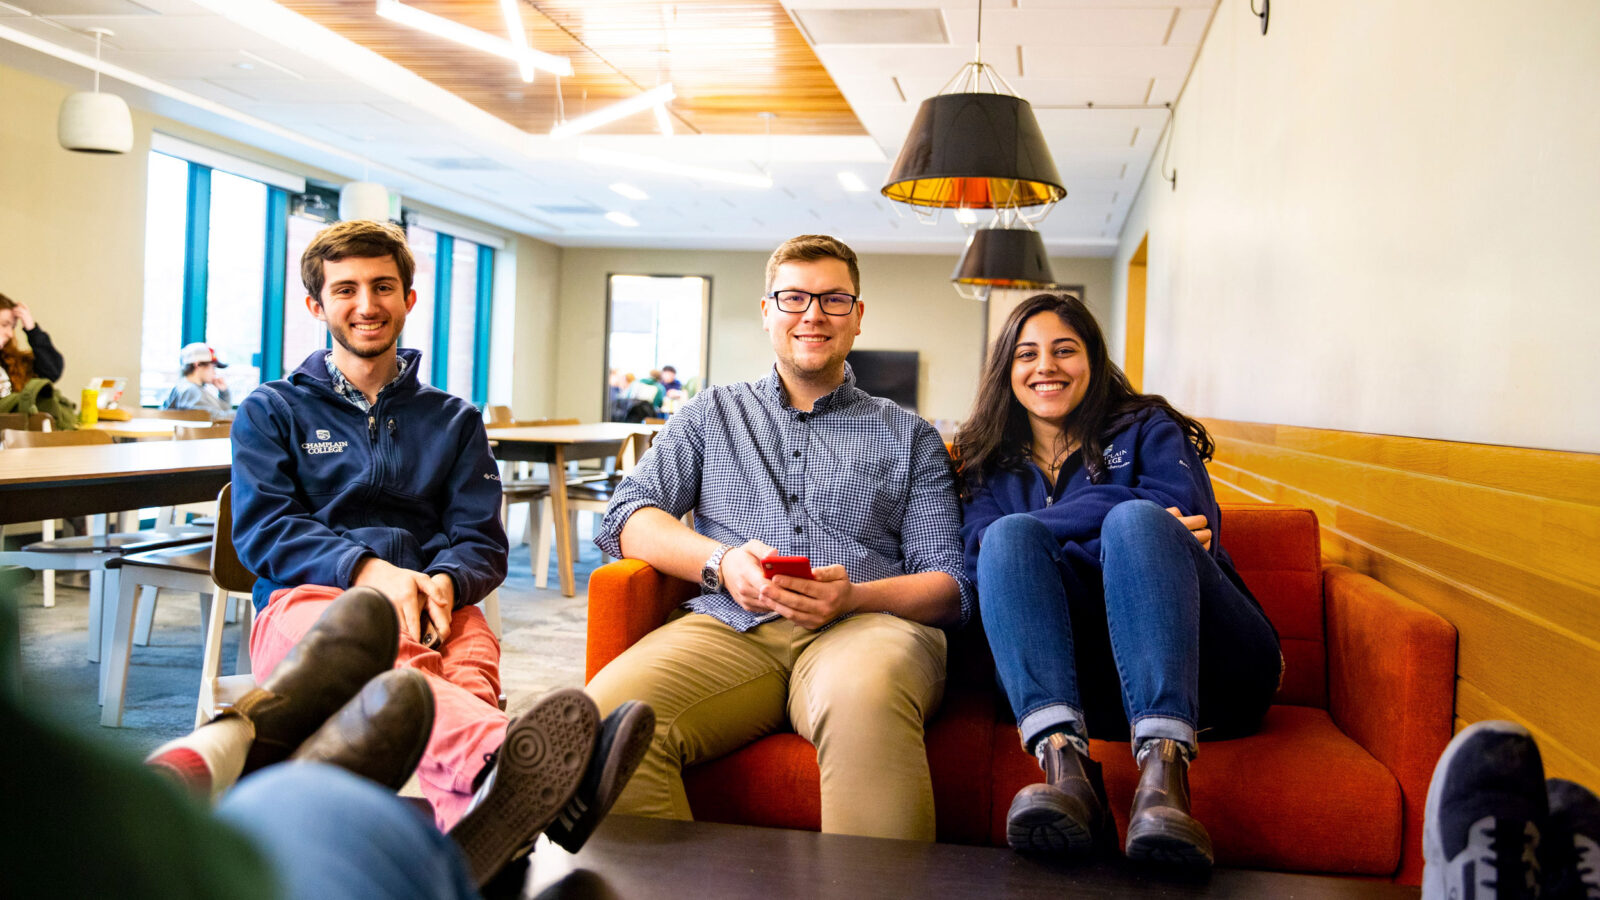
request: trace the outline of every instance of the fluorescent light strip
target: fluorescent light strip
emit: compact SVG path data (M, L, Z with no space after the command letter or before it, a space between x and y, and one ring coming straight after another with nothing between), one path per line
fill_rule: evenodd
M406 5L396 0L377 0L376 12L379 16L491 54L514 60L520 65L525 62L535 68L563 76L572 76L573 70L569 59L527 48L519 48L510 41Z
M588 149L582 155L583 160L597 164L617 166L738 186L765 189L771 188L773 183L769 176L730 172L718 169L674 162L650 156L603 149Z
M516 50L520 76L525 83L531 83L534 79L534 67L526 54L532 49L528 44L520 10L520 0L501 0L502 12L511 41Z
M639 223L630 216L625 213L618 211L607 212L605 218L616 224L628 227L638 227Z
M655 107L655 116L657 121L658 129L664 136L672 136L674 131L670 115L664 103Z
M644 191L632 185L620 182L614 183L609 186L612 191L629 199L641 201L648 199L648 194Z
M550 136L558 138L579 134L616 121L649 108L670 102L675 96L673 85L669 82L652 89L566 122L560 123L551 129Z
M838 180L845 190L849 192L864 192L868 189L865 184L858 175L851 171L840 171L837 175Z

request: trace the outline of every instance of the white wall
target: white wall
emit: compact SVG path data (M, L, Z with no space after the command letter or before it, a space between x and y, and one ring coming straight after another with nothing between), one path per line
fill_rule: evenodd
M762 377L773 365L773 350L760 322L759 303L768 253L658 250L564 248L561 255L558 391L555 415L592 419L600 414L604 368L606 281L609 274L698 275L711 277L710 381L717 384ZM962 420L969 414L984 348L987 312L982 304L960 298L948 282L961 246L955 239L949 255L861 254L859 261L866 314L855 346L862 349L915 350L920 353L919 411L925 418ZM1051 260L1057 279L1085 284L1090 297L1108 298L1110 259Z
M1600 243L1600 2L1561 0L1533 7L1476 0L1274 4L1269 35L1262 36L1245 0L1223 0L1177 111L1169 166L1179 173L1175 192L1151 168L1123 234L1114 269L1118 354L1126 264L1146 230L1150 234L1145 384L1192 413L1222 418L1564 450L1600 451L1600 308L1590 263Z

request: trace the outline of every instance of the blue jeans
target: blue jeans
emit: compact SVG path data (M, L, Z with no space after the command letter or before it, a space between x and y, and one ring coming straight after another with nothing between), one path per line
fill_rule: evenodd
M219 804L216 815L250 837L279 878L285 898L371 899L477 898L479 894L454 843L421 814L378 785L339 768L323 764L293 763L273 766L241 781Z
M1063 559L1060 546L1040 519L1026 513L1006 516L993 523L984 534L977 569L982 618L1001 681L1028 749L1041 737L1059 729L1086 740L1091 735L1085 706L1100 717L1131 722L1133 746L1151 738L1171 738L1195 752L1198 730L1213 727L1220 736L1247 733L1257 727L1277 689L1282 665L1277 636L1259 607L1239 589L1178 519L1154 503L1140 500L1119 504L1105 517L1100 535L1103 591L1079 577ZM1128 735L1123 721L1097 726L1093 736L1118 740ZM1105 700L1113 686L1120 688L1120 710Z

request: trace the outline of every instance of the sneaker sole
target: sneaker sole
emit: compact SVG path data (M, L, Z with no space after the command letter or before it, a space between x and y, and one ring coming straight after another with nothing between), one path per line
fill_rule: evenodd
M476 884L481 887L507 864L530 851L537 836L570 801L588 766L599 727L599 714L592 700L579 689L562 689L549 694L511 724L499 754L494 784L486 798L449 832L461 851Z
M555 843L572 853L577 853L609 812L644 758L653 740L656 722L653 709L646 704L629 701L633 704L623 715L618 727L619 735L603 762L595 793L595 803L581 811L575 820L567 824L566 833Z

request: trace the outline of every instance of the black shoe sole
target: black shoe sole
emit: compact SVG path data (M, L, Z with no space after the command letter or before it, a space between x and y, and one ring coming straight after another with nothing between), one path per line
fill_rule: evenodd
M1133 861L1187 870L1208 869L1215 863L1209 837L1201 829L1197 834L1198 823L1193 827L1154 818L1131 824L1127 835L1126 856Z
M1044 805L1035 805L1022 809L1018 808L1026 798L1018 797L1012 804L1007 817L1007 842L1012 849L1019 852L1074 857L1088 857L1094 853L1095 843L1093 832L1088 826L1071 816Z
M592 795L588 797L574 797L572 804L546 832L551 841L571 853L577 853L608 813L641 763L651 744L655 732L656 718L652 708L647 704L639 701L627 701L619 709L619 718L614 738L603 759L594 762L600 768Z
M599 714L592 700L580 690L564 689L551 692L510 725L496 763L495 780L487 795L449 833L462 852L475 883L481 887L507 864L530 850L539 833L565 808L582 780L594 748L599 725Z

